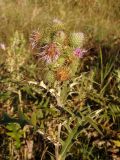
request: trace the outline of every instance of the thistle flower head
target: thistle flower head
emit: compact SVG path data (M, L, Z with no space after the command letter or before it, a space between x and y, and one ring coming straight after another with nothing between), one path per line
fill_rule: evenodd
M37 31L33 31L32 34L31 34L29 39L30 43L32 49L36 49L38 47L40 39L41 39L41 36L39 32Z
M70 37L70 41L72 45L72 46L77 47L82 47L84 42L85 36L84 38L84 33L81 32L75 33L76 32L72 33Z
M55 31L59 31L64 29L64 25L62 21L56 18L54 19L53 20L53 30Z
M56 73L56 76L57 80L61 81L65 81L69 79L70 77L70 70L66 67L62 67L58 69Z
M80 58L83 58L85 54L87 51L84 49L76 48L73 53L74 53L74 55Z
M66 39L66 35L64 31L57 31L54 38L54 41L60 44L64 44L64 43Z
M45 46L41 48L42 50L43 51L39 53L40 58L38 59L42 59L48 63L49 63L53 62L57 60L60 54L60 52L55 43L51 43L51 44Z

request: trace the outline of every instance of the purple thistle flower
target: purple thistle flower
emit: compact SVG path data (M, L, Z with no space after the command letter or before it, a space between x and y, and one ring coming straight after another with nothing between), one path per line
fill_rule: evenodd
M83 58L85 54L87 51L84 49L76 48L73 53L74 53L74 55L80 58Z
M49 63L53 62L57 60L60 54L59 50L56 45L55 43L51 43L51 44L45 46L41 48L42 51L37 55L41 57L38 59L42 59L48 63Z

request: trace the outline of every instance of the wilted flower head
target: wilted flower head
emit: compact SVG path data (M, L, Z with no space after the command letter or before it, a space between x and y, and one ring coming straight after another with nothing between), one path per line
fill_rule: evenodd
M41 48L42 50L39 54L40 58L38 59L43 59L44 60L48 63L55 62L53 61L57 60L60 54L60 52L55 43L51 43L51 44L45 46Z
M41 36L39 32L37 31L33 31L32 34L31 34L29 39L30 41L31 48L34 49L38 47L40 39L41 39Z
M58 69L56 73L56 76L57 80L61 81L65 81L69 79L70 77L70 70L66 67L62 67Z
M85 54L87 51L84 49L76 48L73 53L74 53L74 55L80 58L83 58Z
M80 32L76 33L75 32L71 34L70 38L71 44L75 47L82 47L84 42L85 36L84 38L84 33Z

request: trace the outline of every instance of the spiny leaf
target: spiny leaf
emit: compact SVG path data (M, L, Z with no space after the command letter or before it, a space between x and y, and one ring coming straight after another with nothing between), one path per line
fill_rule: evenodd
M98 127L98 125L96 121L91 118L92 117L87 116L86 118L85 116L86 121L92 125L98 132L99 134L103 135L103 134Z

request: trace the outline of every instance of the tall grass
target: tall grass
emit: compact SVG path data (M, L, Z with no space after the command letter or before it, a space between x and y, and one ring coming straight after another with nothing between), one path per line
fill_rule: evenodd
M34 29L40 28L40 30L47 27L47 26L51 24L51 20L55 18L62 19L65 23L67 28L71 30L82 31L86 33L90 36L94 37L94 39L99 41L108 40L113 40L119 37L120 35L120 23L119 19L120 15L119 10L120 4L119 0L114 1L104 0L92 0L94 1L86 0L87 1L81 0L77 0L73 1L69 0L62 1L64 0L44 0L46 1L38 0L32 1L26 0L16 1L18 0L12 1L6 1L8 0L3 1L1 0L0 3L0 18L1 22L0 29L0 40L3 41L8 41L8 37L9 37L17 30L24 32L26 36Z

